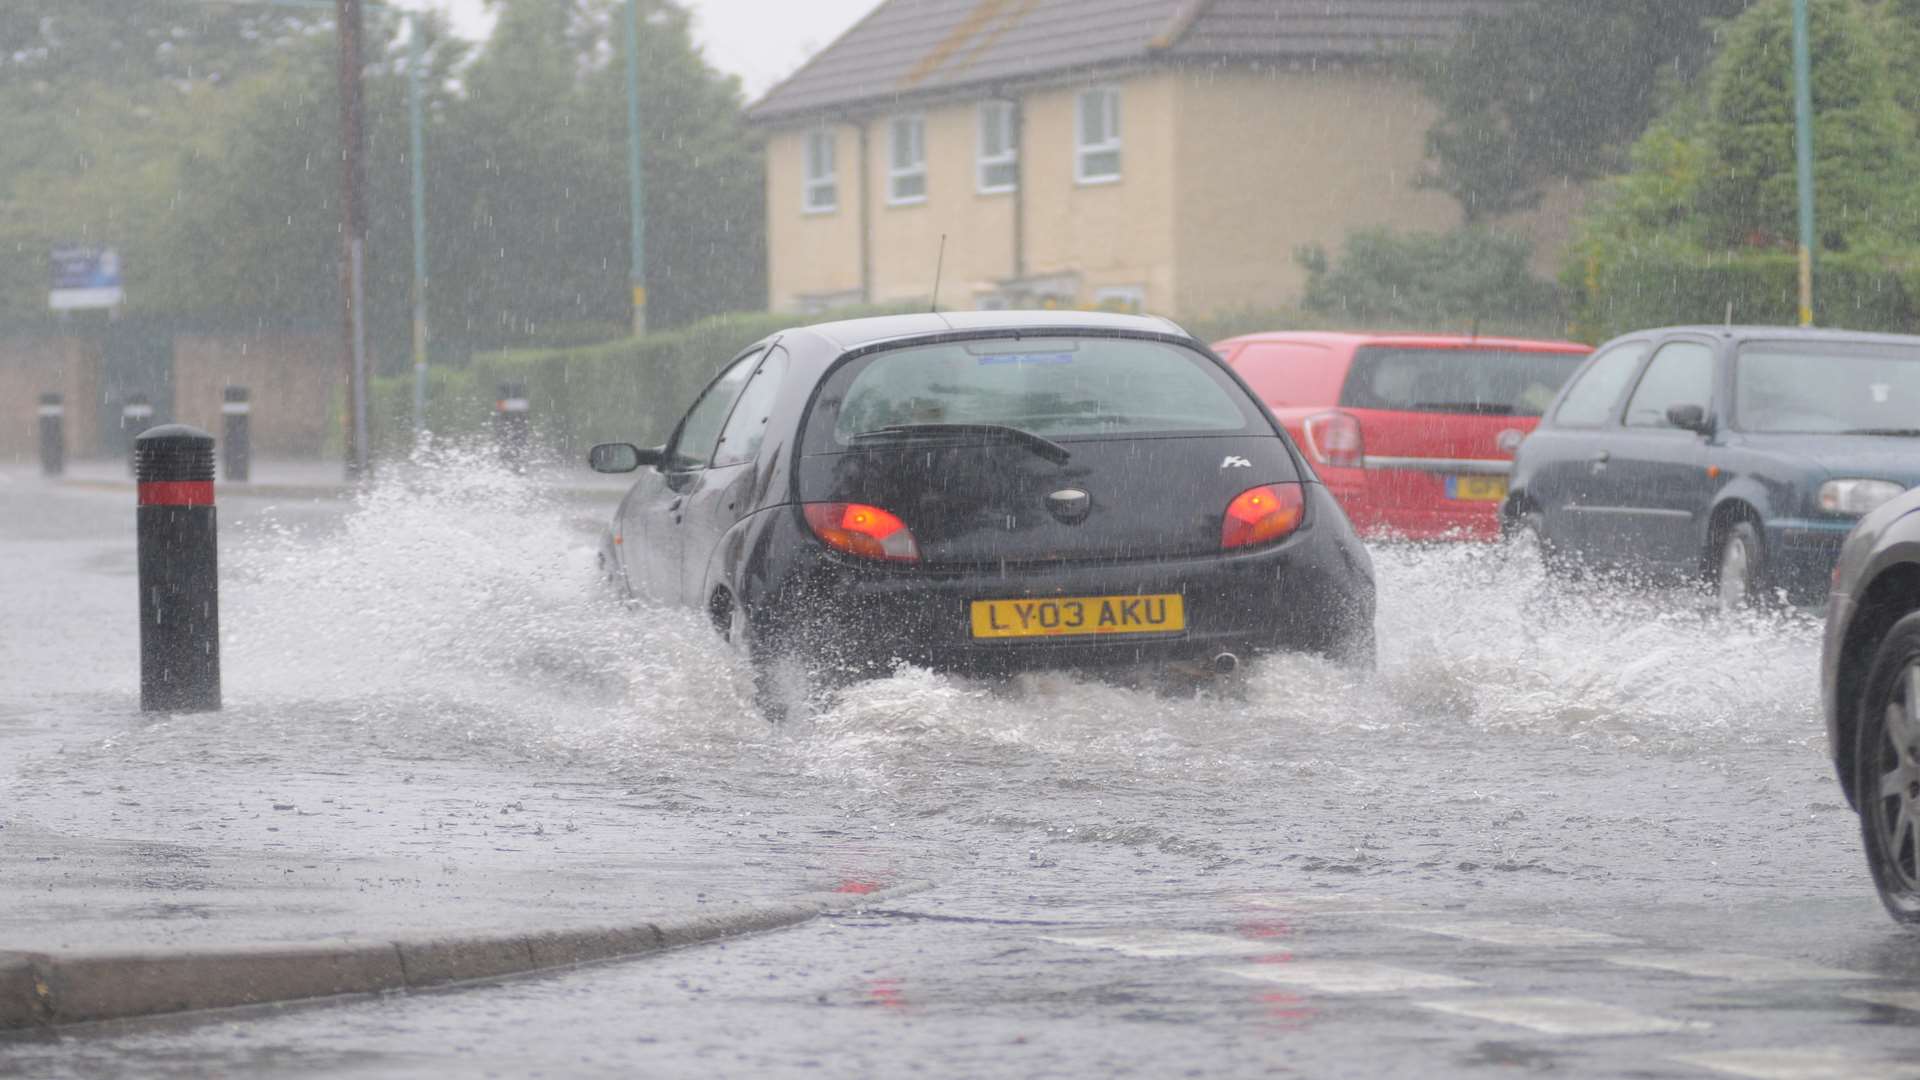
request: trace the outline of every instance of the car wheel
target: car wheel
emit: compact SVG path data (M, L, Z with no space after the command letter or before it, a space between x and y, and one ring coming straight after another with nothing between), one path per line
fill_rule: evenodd
M1920 613L1914 613L1897 622L1876 650L1860 704L1855 755L1855 778L1863 840L1871 873L1883 904L1897 922L1920 925Z
M1527 554L1529 558L1537 560L1548 573L1559 573L1565 569L1566 561L1557 555L1547 541L1544 512L1534 507L1528 507L1513 518L1509 528L1516 550Z
M1714 578L1716 597L1721 611L1743 610L1758 605L1763 593L1764 554L1758 531L1750 521L1737 521L1724 529L1719 538L1719 545L1714 562Z
M749 663L753 684L753 704L767 722L777 724L791 718L800 718L812 713L819 690L806 658L789 649L779 647L756 629L743 607L736 602L731 605L724 635L727 641Z
M613 600L626 600L629 595L619 566L609 543L603 542L597 557L597 572L603 595Z

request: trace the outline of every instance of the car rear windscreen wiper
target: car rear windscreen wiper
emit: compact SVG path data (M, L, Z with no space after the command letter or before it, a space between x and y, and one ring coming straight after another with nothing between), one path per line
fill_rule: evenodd
M1040 457L1056 464L1065 464L1072 455L1065 446L1036 434L1009 425L956 423L921 423L892 425L853 434L850 438L856 442L887 439L946 438L971 436L1015 442Z
M1910 428L1858 428L1843 431L1839 434L1856 435L1905 437L1920 437L1920 429Z

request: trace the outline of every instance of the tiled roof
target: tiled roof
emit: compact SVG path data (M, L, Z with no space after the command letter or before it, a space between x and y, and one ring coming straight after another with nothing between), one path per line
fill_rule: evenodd
M871 13L749 109L752 119L770 121L964 87L984 86L1064 72L1163 59L1240 58L1365 58L1441 42L1457 32L1469 15L1499 13L1514 0L884 0Z

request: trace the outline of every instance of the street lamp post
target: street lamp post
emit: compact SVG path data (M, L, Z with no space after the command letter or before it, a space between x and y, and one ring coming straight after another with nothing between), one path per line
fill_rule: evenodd
M643 181L639 93L639 21L636 0L626 0L624 16L626 36L626 72L631 238L630 243L630 281L632 301L632 331L637 338L645 333L647 300L644 269Z
M409 56L408 67L412 231L413 235L412 334L414 381L413 390L413 429L416 445L426 431L425 415L428 355L426 227L424 196L422 72L425 56L421 17L415 12L408 15Z
M1813 254L1816 241L1813 154L1813 112L1809 31L1808 0L1793 0L1793 54L1795 94L1796 143L1799 231L1799 324L1804 327L1813 325Z

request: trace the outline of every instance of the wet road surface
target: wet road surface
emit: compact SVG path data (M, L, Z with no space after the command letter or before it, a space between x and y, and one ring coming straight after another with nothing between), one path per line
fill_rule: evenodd
M1920 1076L1920 939L1896 931L1874 903L1854 829L1825 758L1816 687L1818 623L1804 614L1721 618L1692 595L1552 581L1524 556L1488 549L1381 549L1381 671L1363 678L1305 657L1259 662L1240 685L1184 696L1149 693L1057 673L992 686L910 670L848 691L826 715L771 732L746 707L744 673L704 627L675 613L607 607L590 592L591 536L537 493L467 468L351 511L236 530L224 555L230 708L273 719L260 739L245 725L155 728L111 701L131 679L38 683L23 699L36 717L88 712L117 733L85 742L36 772L141 770L157 748L250 755L259 769L319 755L381 764L417 757L625 792L707 825L704 853L730 861L732 880L932 878L932 891L782 933L573 973L428 995L97 1029L0 1044L0 1075L785 1075L1383 1075ZM58 563L77 589L111 607L112 542L101 541L103 564Z

